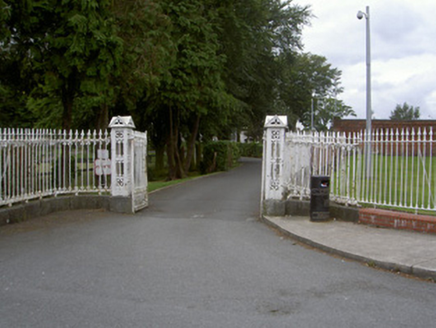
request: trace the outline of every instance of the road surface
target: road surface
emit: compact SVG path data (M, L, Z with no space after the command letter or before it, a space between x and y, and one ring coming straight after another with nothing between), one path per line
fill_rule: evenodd
M242 166L232 171L206 177L150 194L150 207L133 216L97 211L76 211L59 213L20 224L0 228L0 327L221 327L366 327L433 327L436 321L436 284L410 279L331 256L302 246L281 236L258 220L259 208L261 164L259 160L244 160Z

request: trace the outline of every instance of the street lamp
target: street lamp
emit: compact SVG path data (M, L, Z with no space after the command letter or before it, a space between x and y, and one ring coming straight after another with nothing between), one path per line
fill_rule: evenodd
M311 97L311 130L313 133L314 129L314 99L315 95L314 92L312 92Z
M371 173L371 117L372 113L371 106L371 61L370 38L370 22L369 5L366 8L366 13L358 10L357 17L360 20L365 17L366 21L366 84L366 121L366 125L367 141L365 149L366 157L367 157L366 164L367 177L370 177Z

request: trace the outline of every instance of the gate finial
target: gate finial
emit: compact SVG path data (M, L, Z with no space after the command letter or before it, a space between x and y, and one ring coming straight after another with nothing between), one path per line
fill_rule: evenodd
M287 116L280 115L268 115L265 120L265 123L264 128L275 127L283 127L287 128L288 127Z
M130 128L134 129L135 127L135 125L131 116L117 116L112 118L109 124L109 128L120 127Z

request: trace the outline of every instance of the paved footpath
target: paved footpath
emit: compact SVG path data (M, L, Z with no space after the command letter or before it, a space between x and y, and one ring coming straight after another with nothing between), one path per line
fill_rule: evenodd
M258 220L261 164L259 160L244 160L242 166L234 170L200 179L150 194L150 208L133 215L122 215L100 211L75 211L59 213L20 224L0 228L0 327L221 327L420 327L432 327L436 321L436 285L371 268L354 261L349 261L304 247Z
M335 221L321 222L311 222L309 217L297 217L264 217L265 221L292 237L300 241L325 251L389 270L410 274L427 279L436 280L436 235L410 231L380 228L348 222Z

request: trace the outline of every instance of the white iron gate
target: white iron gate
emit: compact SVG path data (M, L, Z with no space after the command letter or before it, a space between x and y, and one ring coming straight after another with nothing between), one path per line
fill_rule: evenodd
M133 186L132 191L132 211L135 212L148 206L147 181L147 134L146 132L142 133L143 132L133 131L133 146L131 147L132 153L132 165L133 163L132 172L133 176L132 177Z
M112 174L113 181L111 190L112 196L117 197L130 198L131 202L128 206L133 213L147 206L148 205L147 192L147 169L146 165L147 143L147 134L132 130L136 127L130 116L119 116L113 118L108 126L111 128L111 144L113 157Z

